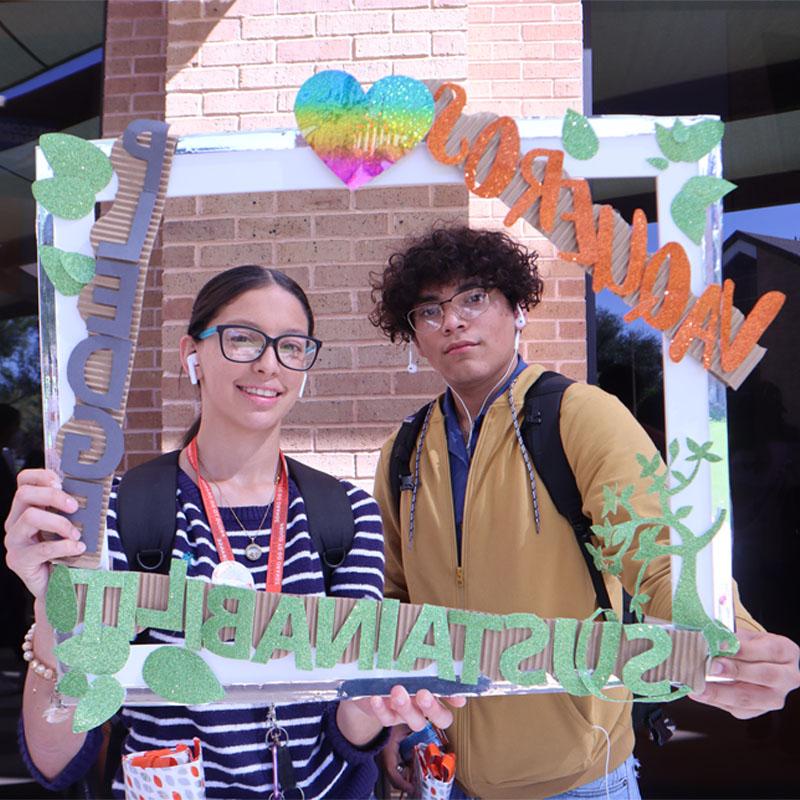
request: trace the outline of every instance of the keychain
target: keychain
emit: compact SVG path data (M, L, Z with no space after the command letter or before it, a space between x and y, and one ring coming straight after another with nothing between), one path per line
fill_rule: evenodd
M289 800L288 793L294 796L295 789L300 800L304 800L304 794L301 788L296 785L293 765L288 746L289 739L286 730L278 725L275 706L270 704L267 714L267 722L266 743L271 753L273 772L273 788L267 800Z

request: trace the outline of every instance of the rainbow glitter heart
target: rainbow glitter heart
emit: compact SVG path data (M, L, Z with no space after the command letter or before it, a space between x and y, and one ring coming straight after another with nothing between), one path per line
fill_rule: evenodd
M429 131L434 117L434 101L427 87L419 81L405 76L388 76L377 81L366 94L356 79L344 71L329 70L320 72L305 82L298 92L294 108L295 116L302 135L325 164L352 190L364 185L394 164L421 141Z

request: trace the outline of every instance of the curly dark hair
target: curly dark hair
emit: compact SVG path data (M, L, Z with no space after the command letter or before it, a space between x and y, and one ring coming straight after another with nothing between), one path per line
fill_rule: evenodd
M486 289L497 288L504 294L512 309L518 305L525 309L533 308L540 302L543 286L537 267L537 253L528 250L502 231L472 229L465 226L436 226L422 236L410 242L404 251L392 254L383 273L372 275L372 298L376 305L369 318L373 325L380 328L394 343L398 339L407 342L415 335L406 317L425 288L439 286L476 277Z

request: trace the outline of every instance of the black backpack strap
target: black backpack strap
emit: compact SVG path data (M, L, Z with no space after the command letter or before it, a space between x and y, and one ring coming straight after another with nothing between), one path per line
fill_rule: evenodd
M176 508L177 474L179 450L174 450L126 471L117 489L117 528L130 570L168 573L176 522Z
M413 471L410 463L422 425L432 403L437 402L433 400L405 419L402 424L395 438L390 455L389 468L389 479L394 507L399 510L400 492L413 489Z
M524 441L540 478L544 483L559 513L567 519L573 530L593 584L598 608L611 608L610 598L602 577L585 545L590 541L592 521L582 513L582 498L563 448L560 430L560 409L564 392L574 381L558 373L545 371L527 392L524 403L522 431Z
M350 549L355 533L355 526L351 504L345 488L339 480L328 474L312 468L293 459L286 458L290 474L297 486L304 501L310 537L320 557L326 593L330 592L333 569L341 565Z

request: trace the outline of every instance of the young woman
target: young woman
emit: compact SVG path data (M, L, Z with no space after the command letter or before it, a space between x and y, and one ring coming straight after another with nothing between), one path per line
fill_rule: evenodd
M188 559L188 576L265 588L270 546L284 531L285 551L280 589L295 594L324 594L320 560L309 535L304 503L280 453L280 425L299 397L322 344L313 337L314 318L304 291L282 272L257 266L242 266L223 272L204 285L195 301L188 329L179 346L183 367L200 388L201 416L189 433L179 457L178 488L175 501L176 529L172 557ZM262 798L271 793L275 778L266 741L268 716L287 732L295 782L305 797L371 797L376 775L373 757L384 742L384 726L405 722L419 730L429 719L442 727L453 721L449 711L424 690L411 699L402 687L394 687L390 697L335 703L258 704L181 707L161 706L122 709L127 732L125 752L163 748L199 737L203 743L207 797ZM54 666L53 633L47 624L43 607L50 559L79 554L84 549L76 529L54 509L69 513L78 508L75 500L61 490L59 478L50 470L31 470L20 473L19 486L6 525L7 561L35 597L36 626L31 642L37 664ZM58 791L86 775L97 759L103 741L100 729L73 735L69 721L53 724L44 718L51 701L53 681L42 668L29 670L24 694L20 741L29 770L44 785ZM380 599L383 593L383 543L379 509L367 493L345 482L356 529L350 551L332 576L331 595ZM116 493L111 491L106 537L112 570L129 568L116 528ZM153 642L174 642L175 635L151 630ZM116 796L125 795L119 771L112 787ZM42 542L41 531L59 533L60 539ZM225 559L227 541L233 558Z

